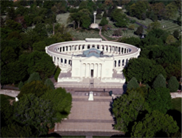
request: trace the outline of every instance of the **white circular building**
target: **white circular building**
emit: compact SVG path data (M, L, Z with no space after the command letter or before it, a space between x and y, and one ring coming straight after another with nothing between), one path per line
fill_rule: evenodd
M140 49L132 45L123 43L108 41L103 41L99 38L86 38L85 40L75 41L71 41L56 43L46 47L45 49L47 54L51 56L55 65L61 67L61 72L58 78L58 83L57 81L56 87L82 87L89 88L87 87L102 88L111 88L122 87L125 82L125 78L122 71L123 69L131 58L137 58L140 54Z

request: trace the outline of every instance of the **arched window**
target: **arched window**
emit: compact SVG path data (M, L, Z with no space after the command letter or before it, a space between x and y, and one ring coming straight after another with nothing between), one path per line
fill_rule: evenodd
M122 61L122 66L124 66L124 58Z
M65 58L65 63L66 65L67 61Z
M82 49L84 49L84 45L82 45Z
M63 59L61 57L61 63L63 63Z
M116 61L115 59L115 63L114 67L116 67Z
M118 62L118 66L120 67L120 59Z
M99 45L97 45L97 49L99 49Z

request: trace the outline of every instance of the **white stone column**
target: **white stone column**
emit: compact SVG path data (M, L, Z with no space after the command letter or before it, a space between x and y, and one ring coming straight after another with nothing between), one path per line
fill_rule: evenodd
M86 64L83 64L83 77L86 77Z
M106 52L106 46L104 44L104 52Z
M102 51L102 45L99 45L99 50Z
M99 79L100 75L100 64L98 64L97 74L99 75L97 75Z
M102 79L102 65L101 63L100 70L100 76Z
M57 57L55 57L55 64L57 67Z
M96 79L98 76L97 74L98 64L94 64L94 75Z
M59 67L61 67L61 58L59 56Z

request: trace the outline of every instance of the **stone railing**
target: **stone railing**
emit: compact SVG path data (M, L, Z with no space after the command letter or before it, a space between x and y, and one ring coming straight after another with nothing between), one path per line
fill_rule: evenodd
M170 93L172 99L175 98L182 98L182 92L176 92L174 93Z

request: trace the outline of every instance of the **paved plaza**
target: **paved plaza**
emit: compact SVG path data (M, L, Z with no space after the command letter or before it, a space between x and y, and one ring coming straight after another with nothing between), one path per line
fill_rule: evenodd
M114 121L110 111L111 106L110 105L112 101L112 98L109 96L94 96L94 101L88 101L88 96L73 96L71 114L69 115L67 120L63 120L61 123L57 123L55 127L55 132L61 135L66 134L67 134L70 132L79 132L81 133L88 132L92 133L92 136L95 133L103 132L115 134L120 134L122 133L118 131L113 129L113 127Z

